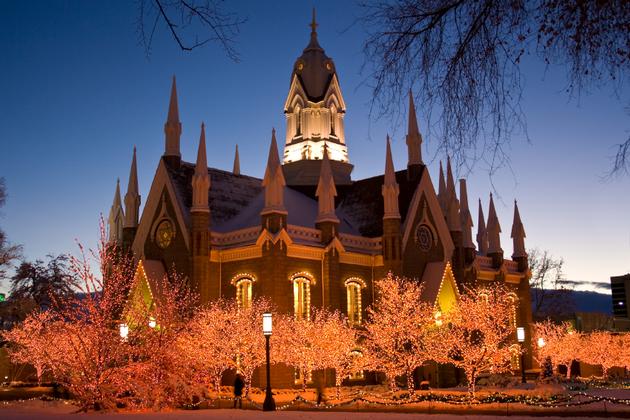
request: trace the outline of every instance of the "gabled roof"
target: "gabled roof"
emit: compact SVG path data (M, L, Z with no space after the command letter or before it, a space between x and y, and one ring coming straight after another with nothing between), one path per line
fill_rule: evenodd
M452 294L456 301L459 297L459 293L451 267L450 262L438 261L440 262L431 262L426 265L422 278L422 283L424 287L421 299L438 307L443 311L448 311L451 307L441 307L446 305L445 300L450 297L446 295Z
M262 192L261 179L244 175L238 175L231 172L209 167L208 171L211 181L211 186L209 190L209 197L211 226L219 226L238 215L250 204L252 199ZM180 167L175 170L167 166L169 175L177 191L179 202L185 214L189 214L192 203L192 176L194 175L195 165L187 162L181 162Z
M356 181L342 193L342 199L337 209L347 216L349 222L362 236L371 237L377 237L382 235L383 231L382 219L384 214L384 206L382 194L382 186L384 182L384 175L378 176ZM407 175L407 170L396 171L396 181L399 186L399 209L401 220L405 220L413 196L420 179L426 174L426 167L422 166L421 177L410 181Z

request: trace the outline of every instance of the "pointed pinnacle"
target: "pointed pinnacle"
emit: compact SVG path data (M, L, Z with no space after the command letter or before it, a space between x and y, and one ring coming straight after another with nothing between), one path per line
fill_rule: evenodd
M501 228L499 222L498 217L496 212L492 193L490 193L489 215L488 217L487 228L490 232L491 228L492 230L496 230L501 233Z
M240 160L239 155L238 144L236 144L235 151L234 161L233 166L233 174L238 175L240 175Z
M409 101L408 130L407 134L409 135L420 134L419 131L415 106L411 89L409 91Z
M173 75L171 92L168 113L167 122L175 123L179 123L179 117L178 104L177 95L176 80L175 75Z
M523 223L522 223L518 207L516 200L514 200L514 216L511 233L511 238L514 238L518 236L526 237Z
M134 145L132 161L130 171L129 179L128 183L127 194L137 195L139 192L138 182L137 167L136 152L136 148Z
M327 147L324 147L324 152L320 171L320 175L316 192L316 196L319 197L326 188L330 188L333 197L337 195L336 188L332 172L330 161L328 156Z
M121 207L122 199L121 201L120 184L120 180L118 177L116 187L115 194L112 206L112 208L117 208Z
M478 231L479 233L483 233L486 229L485 219L482 205L481 200L479 197L478 216Z
M387 135L386 146L386 158L384 180L384 185L392 185L396 184L395 170L394 167L392 155L389 135Z
M454 179L451 167L450 156L447 156L447 182L446 187L449 200L454 199L452 198L457 199L454 182Z
M208 172L206 152L205 126L205 125L202 121L201 130L196 163L195 170L195 176L208 176Z

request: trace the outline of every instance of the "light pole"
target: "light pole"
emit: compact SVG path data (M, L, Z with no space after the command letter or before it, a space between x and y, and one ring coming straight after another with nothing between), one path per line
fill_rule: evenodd
M521 367L522 383L526 383L525 368L525 350L523 346L523 344L525 340L525 331L524 327L517 327L516 334L517 332L517 339L519 343L520 343L522 348L521 355Z
M266 341L266 378L267 382L266 387L266 393L263 405L263 411L275 411L276 407L272 394L270 378L270 337L272 333L272 314L268 312L263 314L263 333L265 337Z

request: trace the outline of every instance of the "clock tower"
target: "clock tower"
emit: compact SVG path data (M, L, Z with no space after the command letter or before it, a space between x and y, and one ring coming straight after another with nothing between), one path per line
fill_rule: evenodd
M350 175L353 167L349 162L344 129L344 120L346 109L333 60L326 55L317 38L315 10L311 25L310 42L295 62L291 78L291 83L284 109L287 123L286 130L286 139L283 158L283 167L287 185L292 186L317 186L325 148L327 152L336 185L347 185L351 184Z

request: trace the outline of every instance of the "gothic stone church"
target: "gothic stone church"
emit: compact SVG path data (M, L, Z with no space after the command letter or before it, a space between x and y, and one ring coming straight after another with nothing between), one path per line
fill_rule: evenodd
M180 126L176 85L173 79L165 131L165 145L141 217L135 151L123 209L118 186L109 219L111 239L131 248L140 265L138 271L150 286L152 277L161 276L172 267L188 277L204 302L219 298L235 299L244 306L255 296L269 296L279 311L306 318L311 307L324 306L344 312L352 324L361 325L375 296L374 281L390 272L424 282L426 298L436 304L436 310L446 310L455 300L457 290L476 281L505 282L513 291L516 311L514 325L528 326L531 321L528 266L524 243L525 232L515 203L512 229L513 249L512 259L505 259L500 240L501 229L491 195L487 223L480 202L475 246L472 239L472 220L464 179L459 180L459 194L448 162L445 175L440 164L438 194L421 155L422 137L418 128L413 99L410 93L406 142L408 150L407 168L395 171L388 139L384 155L384 174L353 181L344 128L345 105L335 65L320 46L313 21L309 43L294 63L284 110L287 130L281 159L274 130L271 134L266 170L262 179L241 173L237 148L232 172L207 167L205 132L202 124L196 163L185 162L180 155ZM276 372L273 376L274 387L293 384L293 373ZM527 358L526 367L531 367L531 357ZM530 334L526 334L528 348Z

